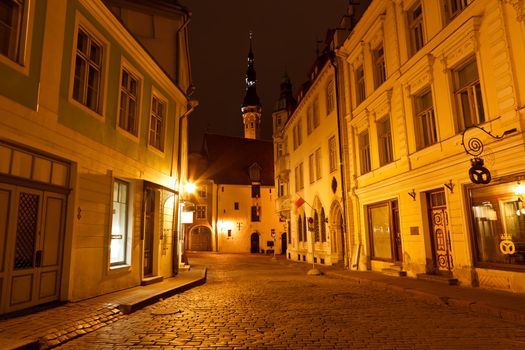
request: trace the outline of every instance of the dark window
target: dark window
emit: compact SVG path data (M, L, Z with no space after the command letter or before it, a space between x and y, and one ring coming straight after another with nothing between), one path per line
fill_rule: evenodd
M251 197L254 198L260 198L260 185L252 185L252 192Z
M239 202L234 202L234 210L239 210Z
M461 68L454 71L456 104L458 108L458 123L459 131L462 131L471 126L483 123L485 120L480 82L477 67L476 61L475 59Z
M259 222L260 220L260 207L258 206L252 206L251 209L251 221L254 222Z

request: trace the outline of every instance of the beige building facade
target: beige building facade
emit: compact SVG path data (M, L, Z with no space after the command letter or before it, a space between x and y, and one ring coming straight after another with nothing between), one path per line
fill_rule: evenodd
M377 0L372 2L337 51L337 65L342 77L338 85L340 112L346 120L348 161L345 165L350 181L346 182L347 200L345 204L349 216L347 240L352 269L369 270L421 278L435 278L463 285L525 292L525 226L523 204L525 168L522 161L525 143L523 137L525 74L521 61L525 54L524 2L517 0L448 0L444 1L424 0L397 1Z
M145 14L126 1L110 1L111 5L98 0L73 0L56 2L26 0L7 2L4 8L10 28L0 36L0 178L0 314L6 313L53 301L79 300L176 275L179 260L177 227L180 184L185 182L186 116L192 111L187 90L191 83L187 53L187 35L185 27L189 18L188 10L177 4L161 7L161 2L155 2ZM134 19L148 17L151 25L158 24L178 28L176 43L170 40L169 46L186 58L179 60L174 55L166 67L161 66L137 39L141 24ZM126 16L126 26L118 19Z

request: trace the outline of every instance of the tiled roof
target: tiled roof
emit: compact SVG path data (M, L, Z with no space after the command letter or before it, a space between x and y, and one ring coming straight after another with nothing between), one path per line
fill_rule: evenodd
M243 138L210 134L204 135L204 141L202 153L202 158L194 156L190 157L190 175L194 180L213 179L216 184L230 184L249 185L253 183L250 177L249 169L254 163L258 164L261 169L260 171L261 185L268 186L274 186L273 143L270 141L256 140Z

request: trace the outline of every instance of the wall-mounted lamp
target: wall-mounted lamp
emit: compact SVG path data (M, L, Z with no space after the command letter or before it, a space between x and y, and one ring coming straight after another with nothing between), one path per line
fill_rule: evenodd
M328 223L329 222L328 217L325 217L324 221L326 222L324 223Z
M453 180L449 180L449 182L444 184L445 187L449 189L450 193L453 193L453 190L455 186L452 181Z
M414 189L413 188L411 192L408 192L408 194L415 202L416 198L416 193Z

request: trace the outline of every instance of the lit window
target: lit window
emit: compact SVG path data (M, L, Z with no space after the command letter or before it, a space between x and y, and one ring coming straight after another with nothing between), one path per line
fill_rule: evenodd
M113 209L112 226L110 246L110 265L112 266L126 264L128 261L128 238L129 202L129 184L123 181L115 180L113 191Z
M379 147L380 165L382 166L387 164L393 161L392 138L391 128L390 121L390 117L387 117L377 122L378 142Z
M375 88L378 88L386 79L386 68L385 63L384 48L382 44L372 52L374 63L374 78Z
M364 101L366 97L365 82L363 66L359 66L355 71L356 96L356 101L357 105Z
M458 113L458 131L462 131L471 126L480 124L486 121L484 113L480 82L477 67L476 60L474 60L453 72L455 83L455 94Z
M431 90L429 90L414 98L415 110L416 114L415 123L417 148L418 150L429 146L437 142L437 136Z
M358 140L360 160L360 166L361 174L369 173L371 170L370 147L368 130L359 134Z
M23 34L24 22L24 13L25 1L21 0L2 0L0 3L0 54L1 54L18 63L23 63L22 61L24 42Z
M396 200L373 205L367 207L368 217L371 254L372 259L376 259L390 261L400 261L402 258L402 254L399 224L399 215L397 202Z
M86 106L97 113L101 113L101 91L103 50L102 46L95 38L82 28L78 28L77 43L75 61L75 66L73 90L73 98L80 103Z
M411 53L414 54L420 50L424 45L425 43L423 31L423 17L422 6L420 0L407 12L409 30L410 34Z
M329 146L329 167L331 173L337 169L337 151L336 146L337 148L335 136L332 136L329 140L328 142Z
M135 136L138 136L138 93L139 83L137 78L126 69L123 67L122 72L120 94L119 124L119 127Z
M166 103L158 98L157 96L153 95L152 100L152 104L150 120L149 137L149 144L162 152L164 149L164 133L166 113Z

